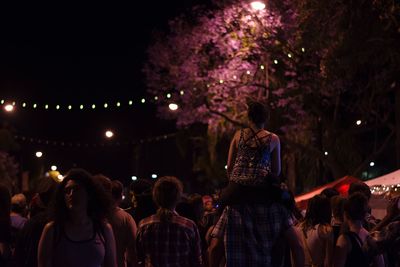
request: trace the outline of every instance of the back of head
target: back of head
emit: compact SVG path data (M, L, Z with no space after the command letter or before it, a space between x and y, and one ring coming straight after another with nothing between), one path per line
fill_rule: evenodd
M110 178L106 177L107 176L100 174L96 174L98 175L94 175L93 177L95 181L96 182L100 184L101 186L106 192L111 194L112 188L112 182Z
M366 196L362 193L358 192L355 192L349 196L344 205L344 211L347 218L354 221L360 220L360 221L364 220L365 217L368 211L368 200Z
M268 117L268 113L266 107L262 103L258 102L252 102L248 103L248 118L249 120L257 125L259 125L265 123Z
M305 217L305 223L307 227L312 226L314 226L318 224L330 224L331 220L331 216L332 214L329 199L325 196L320 194L315 196L309 200L307 209Z
M333 217L338 219L341 221L343 221L344 209L344 205L346 201L347 200L343 197L338 195L337 196L333 196L330 201L331 203L331 205Z
M112 196L115 201L119 201L122 200L123 189L123 185L120 181L116 180L113 180L112 183Z
M360 181L358 182L353 182L350 186L348 192L348 194L349 196L357 192L364 194L365 197L369 200L371 196L371 192L369 186L365 183Z
M328 199L330 199L335 196L338 196L339 194L339 192L334 188L328 188L324 189L321 193L321 194L325 195Z
M27 205L27 201L25 195L23 194L15 194L11 199L11 211L18 213L23 213L26 209Z
M177 204L181 198L183 191L183 186L181 182L176 177L170 176L166 176L159 179L155 184L153 190L153 199L156 204L161 208L166 209L174 209Z

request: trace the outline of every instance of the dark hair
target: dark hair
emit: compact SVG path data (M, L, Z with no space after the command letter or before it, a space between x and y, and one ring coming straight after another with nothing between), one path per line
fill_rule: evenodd
M324 195L318 194L320 195L315 195L314 197L309 200L307 209L305 217L304 224L305 228L303 228L303 229L314 226L318 224L330 224L332 215L330 203L327 197Z
M248 103L248 119L257 125L264 123L265 123L268 117L268 112L266 108L262 103L258 102L252 102Z
M346 201L347 200L343 197L338 195L337 196L333 196L330 201L331 203L331 205L333 217L338 218L342 221L343 221L344 209L344 205Z
M360 192L356 192L352 194L351 194L347 200L344 205L344 211L347 217L351 220L364 220L366 215L368 211L368 200L366 196L362 193Z
M123 190L123 185L120 181L116 180L113 180L112 183L112 196L115 201L120 200L122 198Z
M335 196L339 195L339 193L335 188L329 187L331 188L326 188L320 193L324 195L328 198L329 199L330 199Z
M88 203L87 212L89 217L97 223L109 217L112 207L112 201L110 201L110 198L100 184L95 182L91 174L86 171L82 169L71 169L64 178L57 189L55 194L55 198L52 215L55 223L62 224L68 219L68 215L69 213L65 201L65 195L64 193L65 187L68 181L72 180L78 183L84 187L87 193L88 197Z
M164 208L171 208L175 206L179 201L183 192L183 186L181 182L176 177L170 176L166 176L159 179L155 184L153 190L153 197L154 201L159 207Z
M350 186L348 191L348 195L351 195L357 192L364 194L367 199L370 199L371 195L371 192L369 186L363 182L353 182Z

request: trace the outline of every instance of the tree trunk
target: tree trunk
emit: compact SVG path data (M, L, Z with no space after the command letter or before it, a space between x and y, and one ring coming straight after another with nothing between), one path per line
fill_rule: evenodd
M290 190L295 193L296 193L296 160L295 155L294 153L290 153L287 157L286 164L287 162L287 171L286 175L287 179L287 185Z

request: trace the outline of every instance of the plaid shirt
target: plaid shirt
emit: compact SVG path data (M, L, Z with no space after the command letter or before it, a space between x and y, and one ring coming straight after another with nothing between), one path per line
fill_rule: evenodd
M202 259L200 238L197 226L194 222L181 216L176 213L175 212L170 221L161 223L158 215L156 214L142 220L139 225L137 237L137 250L139 263L144 261L145 266L180 267L194 266L192 267L202 266Z
M273 247L279 237L281 237L283 232L293 225L288 212L282 205L275 203L270 205L236 205L226 207L211 234L212 237L224 239L226 258L226 267L238 266L242 267L249 266L255 266L259 267L264 266L272 266L272 259Z

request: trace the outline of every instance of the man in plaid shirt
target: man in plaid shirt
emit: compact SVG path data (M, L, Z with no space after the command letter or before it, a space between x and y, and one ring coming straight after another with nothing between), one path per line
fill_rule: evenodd
M195 267L202 266L202 259L200 238L197 226L194 222L179 215L175 212L175 208L183 192L183 187L181 182L176 178L167 176L159 179L156 183L153 190L153 199L159 207L157 213L142 220L139 225L137 240L137 251L139 263L143 266L182 267L191 266Z

